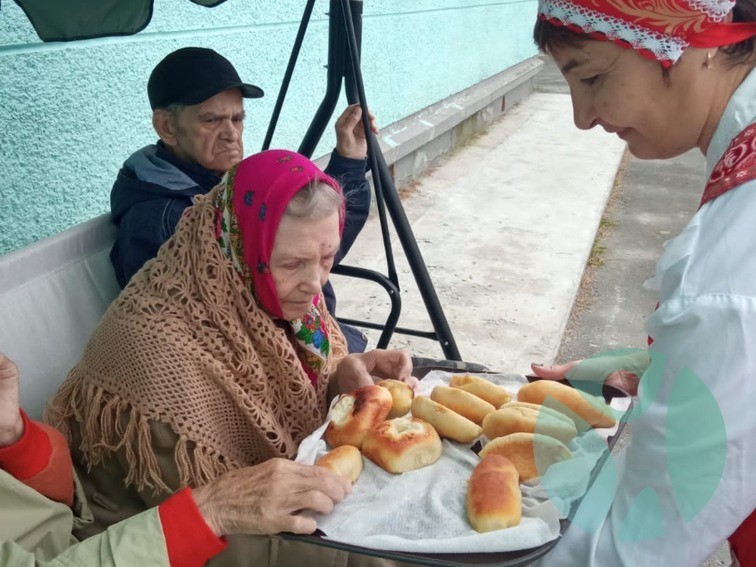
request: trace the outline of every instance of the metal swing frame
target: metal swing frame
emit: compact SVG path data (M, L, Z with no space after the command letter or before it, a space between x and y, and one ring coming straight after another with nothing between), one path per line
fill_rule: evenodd
M360 57L363 1L359 0L329 0L329 35L326 91L298 149L299 153L311 157L333 115L343 84L349 104L359 103L362 109L362 118L368 146L368 163L371 171L387 266L387 275L368 269L341 264L334 267L331 273L371 281L383 287L390 299L390 311L385 324L339 317L339 322L382 331L376 347L387 348L393 334L398 333L438 341L446 359L458 361L462 360L455 341L398 195L397 190L375 135L371 132L360 66ZM397 326L401 311L400 290L389 233L389 216L405 253L434 330L424 331ZM307 0L295 41L273 111L262 149L269 149L316 0Z

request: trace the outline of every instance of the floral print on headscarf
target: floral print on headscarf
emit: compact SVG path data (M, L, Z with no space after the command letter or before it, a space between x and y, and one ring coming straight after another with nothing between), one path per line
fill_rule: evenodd
M269 266L278 226L289 202L296 193L314 181L326 182L340 192L337 182L319 170L311 161L296 153L282 150L270 150L249 157L233 168L224 176L215 203L217 213L216 226L216 237L219 245L256 300L273 318L282 319L283 315ZM319 370L331 352L327 327L318 308L318 296L303 317L289 322L295 340L300 347L298 351L304 369L313 384L316 382ZM343 213L339 231L343 231Z

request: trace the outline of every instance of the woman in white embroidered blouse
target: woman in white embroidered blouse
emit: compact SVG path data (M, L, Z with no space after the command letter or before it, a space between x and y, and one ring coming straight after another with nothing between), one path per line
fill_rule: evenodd
M543 560L544 566L698 566L728 537L741 565L756 565L756 481L756 414L752 406L756 397L756 237L752 228L756 212L756 63L756 0L541 0L534 35L537 45L554 59L570 86L575 124L583 130L599 126L626 141L630 152L643 159L666 159L697 147L706 155L708 180L699 210L681 234L667 244L652 281L659 293L659 307L648 320L650 350L623 359L613 374L610 362L592 360L582 364L532 368L543 378L586 378L594 369L602 370L596 378L638 390L638 403L630 418L631 442L624 452L610 462L584 499L563 539Z

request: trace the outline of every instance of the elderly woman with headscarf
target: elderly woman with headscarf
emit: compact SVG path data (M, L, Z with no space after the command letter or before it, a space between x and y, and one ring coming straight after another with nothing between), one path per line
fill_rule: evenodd
M638 391L639 404L630 416L631 441L613 465L606 467L581 504L568 531L542 563L550 567L564 565L599 566L698 566L728 537L741 565L756 565L756 411L756 243L753 226L756 210L756 6L755 0L541 0L534 35L537 44L553 58L570 86L575 124L584 130L598 126L626 141L630 152L642 159L665 159L697 147L706 157L708 179L699 208L684 230L666 245L650 285L659 292L659 307L647 320L650 349L622 370L609 375L609 380ZM581 364L532 368L542 378L588 378L589 370L608 365L600 357Z
M48 408L47 419L70 439L75 462L89 472L82 474L99 529L157 503L184 486L202 486L229 470L253 467L260 481L245 486L259 495L258 504L247 512L260 518L260 534L312 532L317 526L308 511L329 512L339 495L338 482L315 467L292 462L299 443L325 420L330 398L383 376L412 382L410 357L404 352L379 350L347 356L344 338L324 305L321 290L337 253L344 220L344 203L338 184L307 159L291 151L271 150L249 157L228 172L220 185L186 212L173 236L131 281L105 315L78 362ZM300 565L384 563L370 558L352 559L345 553L275 538L239 536L243 543L234 544L212 564Z

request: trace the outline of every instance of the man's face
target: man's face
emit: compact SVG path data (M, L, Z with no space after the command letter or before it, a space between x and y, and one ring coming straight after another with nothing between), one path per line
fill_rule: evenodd
M229 89L214 96L197 105L188 106L181 110L179 114L170 118L173 139L162 139L180 159L192 163L196 163L220 175L242 160L243 156L243 143L242 139L244 114L242 93L239 89Z

